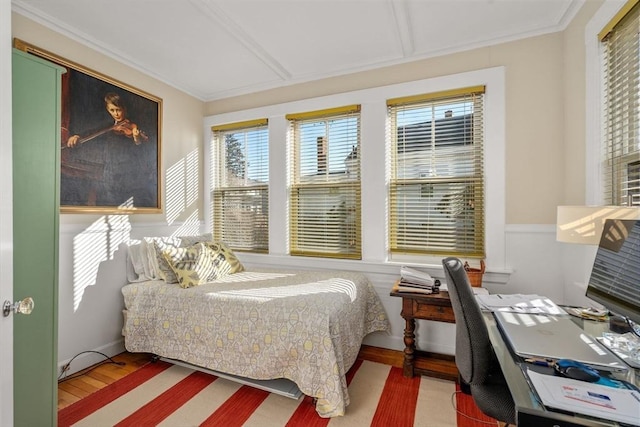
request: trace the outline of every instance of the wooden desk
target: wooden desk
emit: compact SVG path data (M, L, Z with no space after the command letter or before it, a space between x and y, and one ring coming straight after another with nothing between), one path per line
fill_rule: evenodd
M456 323L448 292L444 291L436 294L427 294L399 292L392 289L389 295L402 298L402 306L401 315L405 320L404 341L405 345L404 354L403 373L405 377L412 377L416 374L432 376L453 381L457 380L458 374L453 356L417 351L415 345L415 319L429 320L450 323Z

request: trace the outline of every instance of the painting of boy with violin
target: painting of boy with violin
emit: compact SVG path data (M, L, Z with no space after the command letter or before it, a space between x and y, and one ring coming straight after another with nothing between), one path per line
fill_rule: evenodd
M61 94L61 146L60 211L66 213L161 213L161 133L162 99L115 80L18 39L14 38L14 47L60 65L67 71L62 75Z
M161 208L159 182L160 122L161 101L146 94L133 92L113 82L106 81L68 66L62 82L61 188L60 203L62 212L159 212Z

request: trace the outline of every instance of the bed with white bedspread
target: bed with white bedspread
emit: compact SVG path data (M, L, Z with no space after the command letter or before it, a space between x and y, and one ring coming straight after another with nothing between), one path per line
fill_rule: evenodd
M316 410L321 417L333 417L343 415L349 402L345 374L355 361L364 337L371 332L388 330L389 323L381 302L372 285L363 274L346 272L244 271L219 278L212 282L186 288L159 279L127 284L122 290L125 304L125 322L123 330L126 349L131 352L147 352L225 373L260 380L283 378L293 381L303 393L317 399Z

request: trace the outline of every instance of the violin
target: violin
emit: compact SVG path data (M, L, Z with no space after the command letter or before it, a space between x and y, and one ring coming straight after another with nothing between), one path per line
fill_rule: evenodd
M144 132L140 131L136 124L131 122L127 119L122 121L115 124L112 128L113 131L119 134L121 134L133 139L135 144L137 145L144 141L148 140L147 136Z
M99 136L111 131L125 136L134 140L134 143L137 145L148 140L148 136L144 132L140 130L136 124L131 122L127 118L113 125L95 132L79 139L71 146L64 145L61 149L70 148L78 144L82 144Z

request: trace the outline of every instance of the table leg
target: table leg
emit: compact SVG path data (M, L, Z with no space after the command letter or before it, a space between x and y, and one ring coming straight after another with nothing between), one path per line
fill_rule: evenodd
M412 378L414 375L414 368L415 336L414 332L415 330L415 319L411 318L405 318L406 324L404 332L404 344L405 342L404 356L403 373L404 377Z

